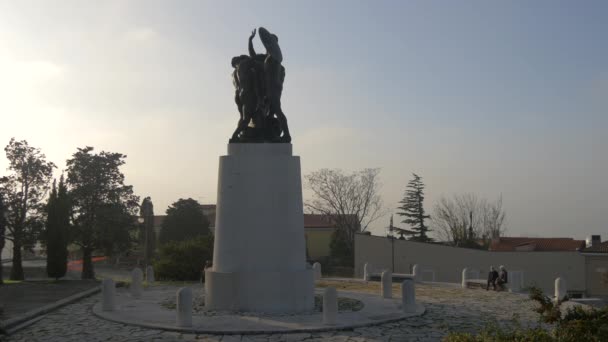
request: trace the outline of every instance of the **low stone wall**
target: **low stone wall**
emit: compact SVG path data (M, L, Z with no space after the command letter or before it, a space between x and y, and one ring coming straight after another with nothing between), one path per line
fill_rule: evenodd
M504 265L508 271L522 271L524 287L535 285L541 288L548 293L552 293L554 282L557 277L562 277L568 280L568 291L586 292L585 257L577 252L495 252L400 240L391 240L384 237L357 234L355 238L355 276L363 278L363 267L366 262L372 264L374 274L383 270L391 270L393 262L391 258L394 248L394 273L412 273L413 264L418 264L421 269L422 281L460 283L462 278L462 270L466 267L470 272L479 274L479 278L485 279L490 266Z

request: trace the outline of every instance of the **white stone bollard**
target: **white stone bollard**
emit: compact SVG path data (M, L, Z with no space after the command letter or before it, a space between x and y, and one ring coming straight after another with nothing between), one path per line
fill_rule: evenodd
M149 284L155 282L155 280L154 269L152 265L148 265L146 269L146 280L148 283Z
M102 282L102 311L114 311L115 307L115 284L113 280L109 278L104 278Z
M322 267L320 263L319 262L315 262L312 267L313 269L314 277L315 281L320 280L322 276Z
M363 279L366 281L368 281L370 278L372 271L372 264L370 263L366 263L364 264Z
M405 313L412 313L416 312L416 307L415 290L414 279L405 279L402 284L402 308Z
M555 300L557 301L559 300L563 300L565 296L566 298L567 292L567 286L566 281L564 278L558 277L555 281Z
M383 271L381 275L381 293L383 298L392 298L392 273L389 271Z
M328 325L335 325L336 323L338 310L337 297L337 292L335 288L331 287L327 287L324 291L323 300L323 324Z
M177 327L192 327L192 303L193 299L192 295L192 291L189 287L180 288L177 292L176 306L177 320Z
M143 290L143 284L142 286L143 278L143 273L141 269L139 268L135 268L131 273L131 281L130 290L132 297L136 298L140 298L142 294Z
M421 275L421 270L418 264L415 264L414 263L412 272L414 279L415 282L420 282L422 274Z
M468 274L468 269L466 268L465 267L462 271L462 276L461 287L465 289L467 288Z

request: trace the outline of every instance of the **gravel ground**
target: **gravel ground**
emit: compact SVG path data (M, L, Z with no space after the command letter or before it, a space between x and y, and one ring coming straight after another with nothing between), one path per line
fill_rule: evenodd
M427 311L425 315L393 323L359 329L321 333L258 335L243 336L237 335L205 335L185 334L144 328L109 322L96 317L91 312L92 305L101 299L99 295L93 296L50 313L33 325L7 338L6 341L180 341L185 340L226 341L438 341L450 331L477 332L489 323L504 325L512 324L514 317L524 326L537 324L537 316L532 310L534 304L528 300L526 296L511 293L476 290L465 290L455 287L421 284L416 285L417 299L426 306ZM334 286L341 289L374 293L379 293L379 283L345 282L332 282L322 281L317 286ZM398 284L394 285L394 295L399 297L400 291Z

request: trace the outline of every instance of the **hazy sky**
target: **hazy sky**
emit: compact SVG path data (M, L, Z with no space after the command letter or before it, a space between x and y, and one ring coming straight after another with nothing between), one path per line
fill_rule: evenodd
M158 214L179 197L192 197L204 203L215 203L218 161L239 118L233 99L230 58L247 52L247 39L253 27L264 26L279 36L287 73L282 106L290 123L295 153L301 156L303 173L325 167L349 170L380 166L383 198L387 208L395 208L413 171L421 175L427 186L427 212L440 196L469 191L491 199L503 194L510 235L583 237L594 232L608 239L608 43L608 2L602 1L241 1L0 1L0 145L5 146L11 137L28 140L61 168L78 146L127 154L126 179L140 196L151 196ZM373 231L382 235L388 216L376 224ZM0 170L5 170L7 161L1 157ZM265 51L256 38L258 52Z

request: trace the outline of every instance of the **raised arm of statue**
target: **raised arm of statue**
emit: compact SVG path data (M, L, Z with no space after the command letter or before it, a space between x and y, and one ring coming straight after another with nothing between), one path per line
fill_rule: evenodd
M249 50L250 57L252 57L252 58L256 56L256 53L254 49L252 41L256 34L256 30L255 28L252 32L252 33L249 38L248 48Z
M270 32L266 29L264 27L260 27L259 30L260 38L263 44L267 51L267 55L270 55L275 60L280 63L281 63L283 59L281 50L278 43L278 37Z

